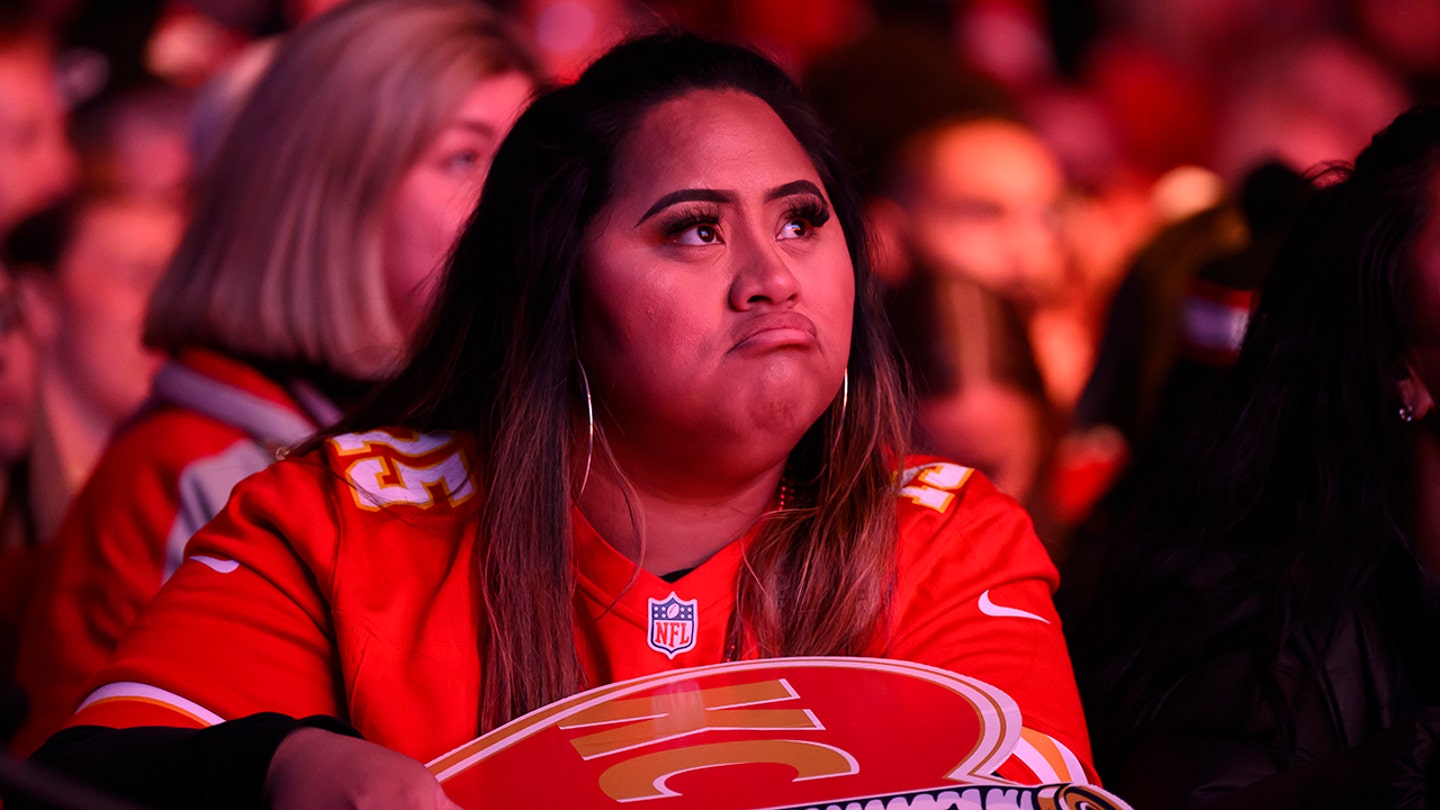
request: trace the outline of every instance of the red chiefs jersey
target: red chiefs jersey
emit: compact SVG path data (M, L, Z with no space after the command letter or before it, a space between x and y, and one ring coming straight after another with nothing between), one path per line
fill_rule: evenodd
M276 447L306 438L337 413L312 399L304 406L287 388L240 361L209 351L189 350L159 373L148 406L117 433L73 504L56 536L47 544L22 629L15 679L28 692L32 712L14 747L27 754L64 724L136 615L181 563L188 538L221 510L235 484L274 461Z
M298 716L329 714L347 721L372 740L425 762L476 737L480 702L482 606L478 599L475 541L479 496L468 442L449 435L378 431L333 437L320 452L273 466L242 483L221 515L191 540L185 563L131 629L71 724L202 726L267 710ZM1013 757L996 773L1022 783L1094 781L1086 730L1052 595L1058 576L1023 510L976 472L940 459L911 458L899 494L899 576L892 637L866 654L939 666L986 682L1008 693L1019 705L1025 728ZM725 635L747 535L673 583L647 572L609 546L575 510L576 644L594 685L724 660Z

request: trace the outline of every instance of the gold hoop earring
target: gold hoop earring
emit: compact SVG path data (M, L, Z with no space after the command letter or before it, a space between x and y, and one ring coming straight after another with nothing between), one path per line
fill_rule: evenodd
M584 392L587 421L587 447L586 458L581 486L575 497L578 500L585 490L590 472L593 453L595 426L592 397L587 375L582 363L577 359L577 363Z

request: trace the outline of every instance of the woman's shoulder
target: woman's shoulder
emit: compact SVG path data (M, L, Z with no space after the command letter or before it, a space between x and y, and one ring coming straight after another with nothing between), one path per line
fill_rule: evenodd
M999 491L982 472L957 462L936 456L908 455L900 477L898 515L901 566L941 557L962 559L966 568L997 567L1008 570L1018 565L1038 571L1047 579L1057 578L1049 556L1035 534L1031 517L1015 499Z
M447 546L467 523L476 490L468 438L460 434L423 433L401 429L382 429L333 435L277 462L238 483L218 518L191 539L186 556L200 554L221 559L243 559L257 547L276 545L257 542L257 538L281 538L276 550L282 555L298 555L323 583L356 566L381 566L397 559L392 552L413 548L415 544L445 537Z
M899 515L902 526L910 523L963 522L999 518L1023 518L1028 524L1028 515L1015 499L1003 493L980 471L956 461L937 456L913 454L906 456L899 478Z
M118 535L137 529L146 538L162 540L171 532L179 514L184 513L191 532L216 514L237 482L274 461L274 452L253 441L241 431L187 409L162 406L140 414L121 428L107 445L74 502L64 531Z
M473 504L478 487L476 457L473 439L469 434L449 431L421 432L409 428L388 427L330 436L307 454L294 460L323 466L338 487L345 490L356 508L366 512L382 512L397 509L413 509L429 512L447 512Z
M97 467L106 471L102 475L127 478L140 468L177 473L197 461L223 452L237 443L249 439L243 431L186 408L161 406L143 410L120 428L107 446Z
M98 466L100 477L125 481L144 475L157 476L173 484L197 464L215 467L221 477L230 476L225 491L241 478L274 460L276 447L290 438L271 442L255 438L262 435L303 436L308 424L284 388L243 362L211 350L188 349L162 367L145 404L118 427ZM272 427L274 431L256 431L256 425Z
M466 434L443 432L425 433L403 428L382 428L360 432L335 434L316 441L274 463L236 485L230 506L248 513L294 513L302 505L312 510L323 501L337 522L345 522L359 515L379 516L401 512L412 518L415 512L450 512L475 500L476 486L473 443Z

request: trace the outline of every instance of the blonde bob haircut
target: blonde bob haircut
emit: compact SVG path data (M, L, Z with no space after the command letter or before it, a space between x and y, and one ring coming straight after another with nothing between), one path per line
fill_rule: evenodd
M386 205L403 178L481 78L516 72L537 79L537 64L501 16L476 0L351 0L289 34L239 112L197 185L194 217L151 300L145 330L147 344L170 351L200 345L245 358L319 369L357 381L384 377L406 358L406 338L386 298L380 239Z

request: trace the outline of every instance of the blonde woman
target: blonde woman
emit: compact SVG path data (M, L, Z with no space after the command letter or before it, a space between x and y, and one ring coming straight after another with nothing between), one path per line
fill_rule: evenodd
M30 724L17 742L23 751L62 724L127 625L179 563L189 536L218 512L236 482L282 455L285 448L333 422L375 382L397 369L432 297L435 273L476 200L494 150L536 85L536 63L494 12L470 0L357 0L318 18L290 35L258 82L199 182L194 219L151 303L145 339L173 357L157 378L149 404L114 440L56 536L54 559L30 606L16 676L34 703Z

